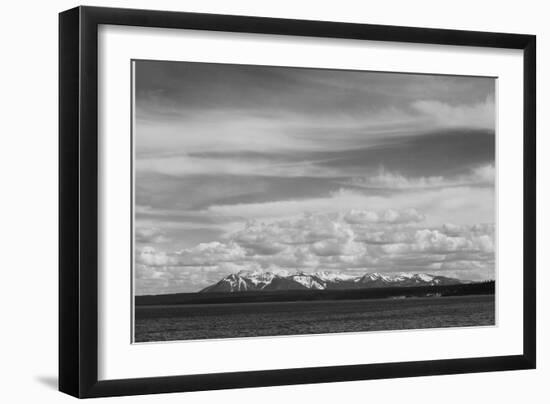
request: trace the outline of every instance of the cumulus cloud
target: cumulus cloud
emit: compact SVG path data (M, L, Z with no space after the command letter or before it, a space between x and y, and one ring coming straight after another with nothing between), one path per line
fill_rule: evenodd
M150 267L161 266L170 266L177 265L178 262L174 254L170 254L166 252L157 250L153 247L147 246L138 250L136 256L136 263L146 265Z
M407 209L400 211L389 209L378 213L373 211L353 209L344 215L344 220L349 223L354 224L379 223L405 223L420 222L424 220L425 216L421 214L415 209Z
M389 253L422 252L430 252L438 254L455 252L460 251L470 251L493 252L494 246L492 236L487 234L476 235L472 233L462 233L455 235L448 235L438 229L423 229L415 231L413 238L407 243L402 243L389 244L383 247L385 251Z
M150 266L214 266L222 262L229 262L241 260L245 257L245 250L239 245L233 242L225 243L215 241L208 243L201 243L194 247L180 250L170 253L158 250L153 247L147 246L139 250L136 257L136 262Z
M441 262L433 273L451 277L466 279L474 281L487 280L494 280L496 276L494 265L495 265L494 260L489 259L485 260L473 260L465 259L467 260L449 261L445 261Z
M194 247L168 252L149 247L140 248L136 258L137 277L147 279L190 279L191 273L202 275L192 284L204 287L207 281L214 282L229 273L245 270L250 271L312 271L325 270L358 273L370 271L391 272L406 270L435 273L448 272L465 280L477 268L487 277L494 276L494 224L460 225L448 223L435 227L426 226L422 221L424 216L413 208L400 211L390 210L377 211L359 210L328 214L304 214L299 217L268 221L250 221L240 230L227 234L223 241L198 244Z
M311 252L317 256L322 257L327 257L336 256L340 257L345 256L360 256L367 253L366 246L356 242L351 238L342 239L332 238L313 243L310 248Z
M194 263L198 262L202 264L215 263L226 261L234 261L238 259L243 259L245 252L243 248L234 242L224 243L215 241L208 243L200 243L195 247L178 251L176 253L181 262L185 263L189 262Z
M136 227L135 232L135 241L138 243L160 243L164 242L168 240L163 231L160 229L153 227Z

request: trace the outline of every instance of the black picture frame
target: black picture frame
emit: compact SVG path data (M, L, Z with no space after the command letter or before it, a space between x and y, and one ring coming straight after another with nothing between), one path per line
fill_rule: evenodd
M495 371L536 368L536 167L536 36L526 35L314 21L176 12L86 7L77 7L59 14L59 322L59 391L81 398L283 385ZM523 109L524 173L523 201L524 205L523 320L523 355L504 356L305 368L99 381L98 376L98 81L98 28L100 24L201 30L382 41L518 49L523 51L524 71Z

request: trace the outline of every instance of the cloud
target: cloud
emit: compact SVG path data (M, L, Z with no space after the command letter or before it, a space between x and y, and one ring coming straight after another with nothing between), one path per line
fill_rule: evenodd
M138 173L153 173L176 176L210 175L219 174L228 175L278 177L336 177L341 176L342 172L333 168L320 166L314 161L282 162L276 162L268 158L244 159L232 156L226 157L205 157L181 154L183 155L140 158L136 159L136 169Z
M146 265L150 267L161 266L170 266L177 265L178 261L174 255L161 251L156 250L154 247L147 246L142 248L137 251L136 259L136 263Z
M225 243L214 241L209 243L201 243L194 247L183 249L169 253L161 251L149 246L139 249L136 259L137 263L144 264L150 266L214 266L222 262L229 262L241 260L245 257L245 250L240 246L233 242Z
M389 171L382 167L378 171L374 176L355 177L347 184L357 187L365 188L384 189L409 190L430 189L476 185L494 186L495 176L495 169L494 164L487 164L471 168L467 174L463 174L452 177L434 176L406 177L399 173Z
M444 128L453 127L461 127L474 128L491 129L495 128L495 107L493 95L489 95L484 102L471 104L453 105L444 102L431 100L420 100L413 102L412 106L416 110L432 120L437 125Z
M388 254L419 252L428 252L438 254L445 254L460 251L465 251L494 252L494 248L493 235L485 234L479 235L475 235L471 233L462 233L459 235L448 235L438 229L422 229L415 231L413 238L409 242L405 243L404 242L385 245L381 248Z
M400 211L408 209L414 209L426 216L426 221L432 224L442 224L451 221L460 224L494 222L494 188L490 187L459 186L425 190L411 190L411 192L387 195L376 195L367 190L342 188L325 197L255 203L240 203L228 205L212 205L203 212L220 216L236 216L244 219L260 219L269 220L275 218L300 216L303 212L320 213L332 213L351 210L361 207L368 211L379 211L389 209Z
M415 209L407 209L400 211L389 209L378 213L373 211L354 209L352 209L344 215L344 220L349 223L354 224L377 223L403 223L420 222L424 220L425 216L421 214Z
M427 227L420 219L422 215L414 210L409 209L401 211L360 212L351 211L334 214L305 214L300 217L266 222L250 220L242 229L226 235L223 242L200 243L194 247L167 252L150 247L141 248L136 256L137 277L150 280L189 279L188 288L206 286L206 280L214 282L229 273L243 270L252 271L310 271L326 270L350 273L412 271L435 273L447 272L466 280L478 267L487 279L494 275L494 224L459 225L448 223L435 227ZM189 277L202 274L201 280ZM350 216L361 220L349 221Z
M365 143L366 137L406 130L411 132L439 127L485 127L485 114L494 122L494 78L423 75L323 69L295 69L284 67L230 65L226 64L141 62L136 67L136 107L138 151L164 151L183 150L187 152L221 150L268 150L329 149ZM322 127L327 129L325 137L321 132Z
M490 279L494 280L496 276L494 264L495 266L494 260L476 260L444 261L440 264L434 272L435 274L439 274L444 276L455 277L475 281L486 280Z
M481 183L489 183L494 186L495 176L495 168L494 164L488 164L481 166L477 167L472 170L471 181L477 181Z
M336 256L340 257L345 256L360 256L367 253L366 246L356 242L351 238L340 239L332 238L330 239L324 240L313 243L310 248L311 252L317 256L322 257L329 257Z
M215 265L221 262L230 262L240 260L245 257L245 250L237 244L233 242L225 243L215 241L208 243L200 243L195 247L177 251L176 254L179 263L185 265Z
M164 242L168 240L164 233L161 229L153 227L136 227L135 232L135 241L138 243L160 243Z
M219 280L222 273L225 274L238 271L239 269L231 263L221 263L215 266L207 266L203 267L199 266L149 266L142 264L136 264L135 270L136 290L136 294L178 293L184 291L197 291Z

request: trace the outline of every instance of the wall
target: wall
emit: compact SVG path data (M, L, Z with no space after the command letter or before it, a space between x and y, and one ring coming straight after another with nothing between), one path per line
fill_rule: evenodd
M43 2L4 2L1 30L2 46L1 80L2 128L0 155L1 190L1 237L2 277L0 295L2 325L0 349L1 397L6 403L29 402L54 403L68 402L71 398L56 391L57 355L57 13L79 3L71 1ZM233 0L229 2L204 0L174 1L111 1L89 1L93 5L256 15L385 24L528 33L538 35L538 133L539 161L538 200L539 236L538 240L539 294L539 369L531 371L491 373L269 388L110 399L130 403L179 402L184 399L189 403L223 402L295 402L300 400L362 402L367 400L388 402L427 403L444 401L449 404L469 401L516 402L528 398L530 402L543 402L549 394L543 383L550 378L550 357L548 344L550 329L547 313L550 302L549 276L544 269L550 262L549 236L545 228L550 222L544 207L550 203L550 187L544 179L550 168L550 161L544 158L544 150L550 150L549 140L545 138L550 122L545 112L550 108L549 77L544 72L550 71L550 29L544 2L525 0L520 2L474 1L449 2L421 0L413 1L356 2L342 0L325 4L318 1L259 1Z

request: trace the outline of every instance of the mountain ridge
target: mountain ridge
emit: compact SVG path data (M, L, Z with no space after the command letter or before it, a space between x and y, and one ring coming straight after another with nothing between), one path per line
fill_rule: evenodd
M241 271L226 276L219 281L199 291L199 293L226 292L261 291L310 290L365 289L369 288L415 286L430 286L462 284L471 282L454 278L424 273L401 272L397 273L367 273L355 276L322 271L313 273L297 272L290 274L279 274L267 271L263 272L257 271Z

